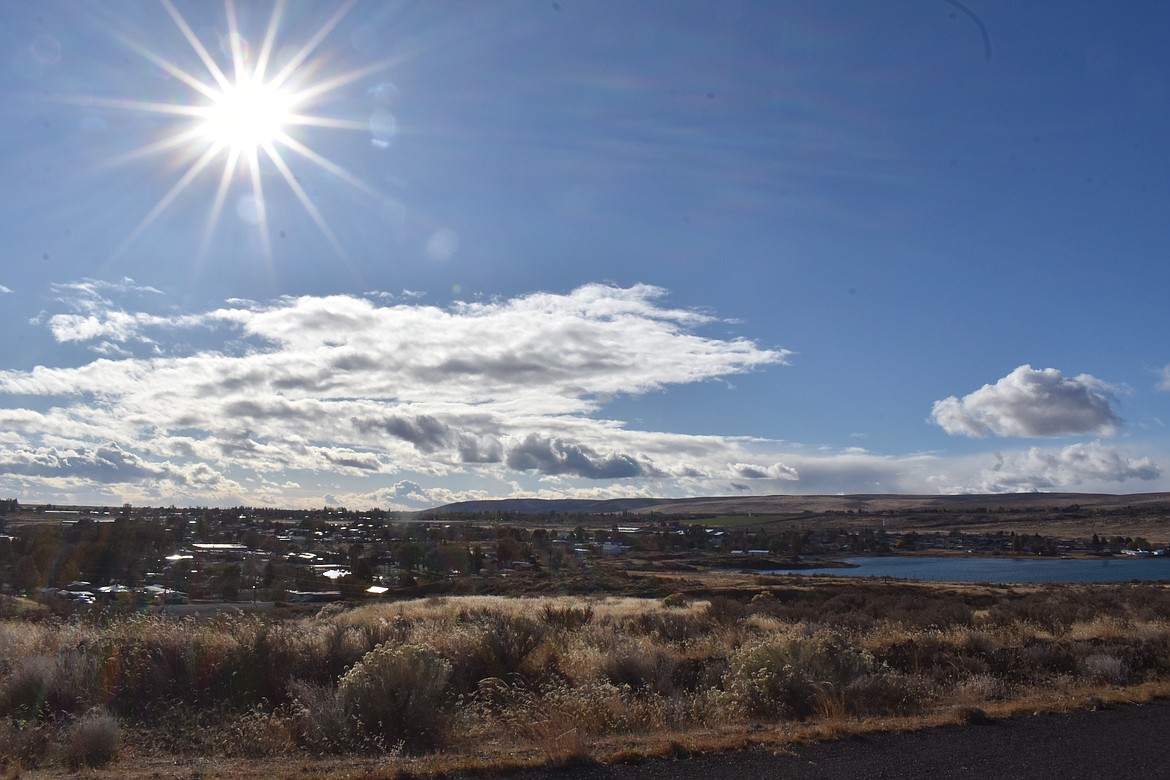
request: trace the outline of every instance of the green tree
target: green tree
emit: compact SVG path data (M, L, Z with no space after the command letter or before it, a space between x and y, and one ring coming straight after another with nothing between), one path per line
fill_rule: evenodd
M424 550L418 543L411 541L407 541L398 545L395 553L395 557L401 567L406 570L410 570L416 568L423 559Z
M497 543L497 559L500 565L506 567L519 558L521 550L520 545L512 536L506 536L499 539Z
M240 566L234 563L225 565L219 570L218 581L218 591L224 601L237 601L239 597L239 593L241 585L242 573Z

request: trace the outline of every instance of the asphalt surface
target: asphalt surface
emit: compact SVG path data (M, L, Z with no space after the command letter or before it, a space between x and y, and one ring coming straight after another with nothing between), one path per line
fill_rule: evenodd
M1123 706L1104 710L1006 719L987 724L946 727L910 733L871 735L793 748L795 754L778 756L767 750L751 750L670 761L654 760L632 765L574 767L558 770L522 772L512 776L521 780L599 780L732 778L736 780L775 779L811 780L888 778L902 780L938 780L942 778L1010 780L1077 780L1084 779L1125 780L1170 778L1170 700L1141 705Z

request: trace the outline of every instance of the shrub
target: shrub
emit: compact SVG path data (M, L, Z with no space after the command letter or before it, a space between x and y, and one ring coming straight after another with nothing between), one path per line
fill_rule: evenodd
M217 731L216 747L224 756L256 759L289 754L295 745L290 721L285 710L272 713L257 708L238 717L228 719Z
M674 691L673 679L678 660L674 654L662 648L632 645L616 648L604 657L600 666L600 671L610 683L620 686L626 686L635 691L646 689L667 695Z
M94 712L78 720L70 731L65 751L65 761L70 768L75 770L84 767L100 768L106 766L115 760L118 754L121 736L117 720L108 713Z
M654 696L637 696L626 686L616 686L608 682L592 681L572 688L556 681L541 690L540 709L542 716L538 722L542 730L560 733L573 729L581 736L622 733L642 733L653 729L656 721L661 721L660 697Z
M46 708L46 703L53 685L56 672L56 664L54 658L43 655L36 655L25 659L4 682L0 690L0 714L9 715L17 719L24 720L37 718Z
M446 719L446 697L452 665L430 648L423 645L410 644L399 646L378 645L340 679L337 690L338 703L352 724L357 743L372 747L385 748L400 743L411 749L433 748L441 742Z
M1113 655L1101 653L1095 653L1087 656L1081 660L1080 665L1082 674L1094 681L1117 685L1124 684L1130 675L1123 660Z
M712 622L722 625L733 625L743 619L752 611L759 611L774 603L775 599L768 593L768 599L760 599L760 593L752 599L753 608L752 609L738 601L726 597L716 596L711 598L706 608L705 615Z
M1007 684L1000 678L989 674L976 674L963 681L954 687L951 692L951 698L960 703L972 705L1005 699L1009 691Z
M286 700L290 684L294 679L307 678L320 682L333 679L340 671L330 652L333 648L328 637L316 642L323 630L319 625L307 632L304 626L271 622L253 617L239 617L226 622L224 630L232 640L224 649L221 664L220 683L226 684L229 701L236 706L245 709L261 703L280 703ZM209 642L201 666L206 667L216 653ZM338 635L344 638L344 629Z
M875 650L875 654L881 662L890 668L901 672L924 675L937 682L950 681L988 672L990 663L981 652L975 652L968 641L961 639L958 646L946 636L933 631L918 634L913 637L891 643L887 646ZM996 652L992 651L993 657L998 658Z
M986 632L974 629L964 629L958 635L958 647L965 653L978 656L990 656L1000 649L1000 643L995 636Z
M571 605L559 606L552 604L546 604L541 611L545 624L567 630L575 630L589 624L594 618L593 606L587 604L581 607L576 607Z
M300 741L312 750L325 753L339 753L349 749L352 741L350 715L344 710L336 688L330 685L323 685L295 680L290 686L290 693L300 707L299 717L297 721Z
M733 659L731 688L740 698L749 713L760 716L775 716L803 719L813 714L827 699L844 694L849 686L871 676L874 667L868 655L836 638L815 637L782 642L768 641L740 650ZM865 709L861 701L845 702L846 710L856 712ZM872 678L864 683L865 687L876 685Z
M315 665L326 678L332 680L339 678L343 673L379 643L367 646L367 638L371 635L354 626L333 624L321 627L321 646L322 659Z
M513 679L534 671L535 659L530 661L549 633L549 626L523 615L514 615L479 610L463 615L464 623L436 641L452 663L452 683L457 693L468 693L474 691L480 680L487 678Z
M1065 646L1057 642L1039 639L1028 643L1020 650L1020 658L1029 667L1047 672L1058 673L1072 673L1076 668L1076 661L1072 654Z
M20 768L36 768L48 756L53 742L54 724L43 722L24 722L13 719L0 719L0 771L7 772L9 763L14 763L16 767L11 776L17 779L20 775Z
M547 632L545 627L525 616L511 616L496 614L482 622L484 652L494 667L495 676L501 676L520 671L523 663L542 643Z
M663 641L681 644L708 634L714 628L708 615L699 615L692 613L673 610L668 612L653 611L640 614L631 622L634 628L645 635L657 637Z
M845 712L856 715L910 715L920 711L924 697L920 687L907 677L878 671L861 676L846 683L841 693Z

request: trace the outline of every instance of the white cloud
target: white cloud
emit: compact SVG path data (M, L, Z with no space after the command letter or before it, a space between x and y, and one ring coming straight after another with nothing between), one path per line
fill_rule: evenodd
M1170 364L1161 369L1160 374L1160 380L1158 384L1158 390L1170 391Z
M588 446L531 433L520 442L514 445L507 454L506 462L509 468L518 471L535 471L543 474L576 476L591 479L621 479L660 476L661 472L650 464L629 454L617 452L602 454Z
M53 291L59 295L59 301L74 311L50 315L46 321L56 342L89 343L90 349L102 355L128 356L132 353L124 345L136 343L150 345L157 352L154 339L147 335L149 329L171 331L209 325L225 318L221 313L199 316L158 315L145 312L128 312L115 303L112 298L132 299L138 297L163 295L157 288L138 285L131 279L125 278L115 283L89 279L74 283L53 285ZM43 313L31 321L39 325L47 319Z
M736 463L729 466L734 477L741 479L768 479L792 481L796 481L800 479L799 471L783 463L776 463L765 466L741 463Z
M62 294L63 298L75 301L90 301L95 307L103 302L108 303L109 296L116 295L141 294L162 295L162 291L151 286L139 285L132 278L124 277L120 280L111 282L106 280L91 279L87 278L76 282L52 285L53 291Z
M113 350L79 366L0 371L0 424L0 492L59 501L316 506L327 500L350 506L419 509L455 501L507 496L607 498L611 497L786 493L1007 491L1110 487L1160 479L1162 470L1151 456L1096 444L954 459L933 454L881 455L857 447L819 450L767 439L629 429L623 421L598 417L603 400L716 379L785 363L789 353L744 339L707 337L702 328L722 322L709 313L668 308L660 288L592 285L561 295L546 293L443 307L345 296L287 298L265 304L237 300L227 308L191 313L147 313L126 308L100 297L117 291L88 283L63 289L81 297L70 319L42 318L43 326L100 344L157 344L147 357L121 356ZM1064 378L1057 372L1022 367L1000 382L944 407L935 421L956 431L993 433L1111 430L1120 424L1110 407L1113 389L1091 377Z
M0 294L12 294L12 290L6 286L0 284Z
M63 314L54 315L49 320L49 328L58 342L87 341L103 338L119 341L125 341L137 335L139 324L137 319L121 311L107 312L101 317L91 315Z
M1113 436L1123 423L1112 408L1117 395L1115 388L1087 374L1066 378L1057 368L1035 369L1028 365L1022 365L992 385L988 384L960 399L952 396L934 403L931 419L949 434L982 438L989 436L1012 437L1048 437L1078 435Z
M507 300L459 304L449 309L413 304L384 305L352 296L287 298L265 305L237 301L232 308L192 314L154 314L125 310L102 295L131 287L87 282L59 287L78 298L68 304L80 313L50 316L45 323L60 341L89 341L106 355L77 367L0 371L0 393L42 397L54 404L48 413L19 408L0 409L19 437L0 451L26 477L49 479L50 473L21 467L12 448L55 448L83 454L111 444L139 461L86 471L82 454L57 461L52 473L86 474L96 485L140 485L149 478L170 485L194 483L185 466L199 462L226 476L221 487L235 496L249 479L276 496L287 476L304 485L312 473L358 480L408 474L444 478L456 473L500 480L510 473L588 481L658 480L718 470L709 456L746 461L731 440L626 432L620 422L592 418L600 399L718 378L785 362L788 353L742 339L710 338L696 331L714 320L711 315L661 306L660 288L591 285L563 295L543 293ZM151 357L120 355L111 344L159 341ZM182 337L195 328L208 347L195 350Z
M1149 457L1131 455L1119 449L1096 442L1073 444L1060 449L1031 448L1025 451L995 455L993 462L986 466L976 480L963 487L966 492L1008 492L1093 489L1100 485L1114 485L1132 480L1149 481L1161 477L1161 470Z

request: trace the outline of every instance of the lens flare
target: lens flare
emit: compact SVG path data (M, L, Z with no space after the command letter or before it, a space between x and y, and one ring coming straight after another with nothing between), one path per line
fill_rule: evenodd
M224 7L228 33L221 48L230 58L230 67L223 68L171 0L159 0L205 70L188 71L157 51L111 29L119 41L192 91L187 101L167 102L87 96L75 99L86 104L174 117L174 127L165 135L106 162L113 166L164 153L176 153L188 163L175 182L139 222L115 253L120 254L142 235L190 186L221 165L202 236L199 257L205 257L230 193L240 185L251 190L244 195L254 206L249 221L257 226L265 255L271 262L271 243L261 167L273 168L339 256L346 256L337 238L295 174L286 158L303 160L381 202L386 196L291 133L304 126L371 134L371 122L312 113L313 107L333 92L395 65L402 57L379 61L325 77L317 76L324 68L312 57L357 1L344 2L299 48L283 45L282 50L291 53L274 73L269 73L286 4L284 0L275 1L262 41L255 54L240 31L234 0L225 0Z

